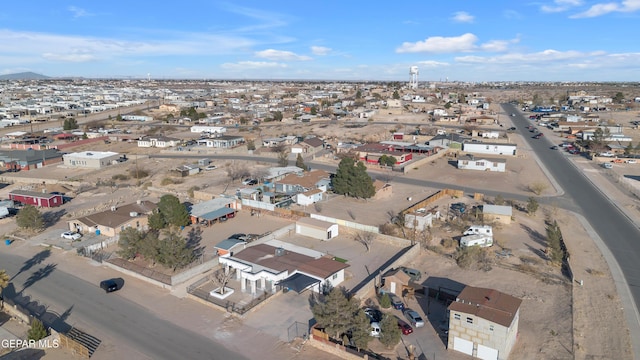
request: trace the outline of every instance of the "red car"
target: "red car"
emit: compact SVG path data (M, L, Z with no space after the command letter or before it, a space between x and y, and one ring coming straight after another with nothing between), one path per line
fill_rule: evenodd
M400 330L401 330L403 335L408 335L412 333L413 333L413 328L407 323L400 319L398 319L398 326Z
M542 134L544 133L539 133L533 137L536 139L538 139L545 135Z

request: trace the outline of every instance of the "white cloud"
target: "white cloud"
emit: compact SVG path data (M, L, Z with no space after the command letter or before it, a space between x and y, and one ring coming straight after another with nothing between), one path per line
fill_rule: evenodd
M269 60L280 61L305 61L310 60L313 58L303 55L299 55L289 51L283 51L272 49L266 49L268 50L259 51L255 53L255 57L264 58Z
M320 55L318 56L328 55L332 50L331 48L319 46L311 46L311 50L314 55Z
M473 22L475 18L471 15L466 12L462 11L454 13L454 14L451 19L455 22L464 23L471 23Z
M415 53L419 52L438 53L465 52L471 51L475 48L475 44L478 39L474 34L467 33L457 37L443 37L437 36L428 38L423 41L419 41L414 43L409 42L405 42L395 51L398 53Z
M600 3L592 5L589 9L581 13L571 16L571 18L588 18L601 16L609 13L616 12L626 13L633 12L640 10L640 0L626 0L619 3L614 2L606 3Z
M420 61L416 64L422 67L430 68L434 68L441 67L450 66L450 64L445 62L433 61Z
M175 33L167 34L166 38L174 38L166 41L151 41L145 40L135 41L72 35L65 35L31 32L20 32L8 30L0 30L0 52L6 56L31 56L35 58L74 62L110 59L132 55L144 56L171 55L216 55L241 51L255 44L246 38L221 36L198 33Z
M229 70L238 70L259 69L285 68L286 68L287 64L280 63L274 62L266 62L246 61L242 61L237 63L224 63L220 65L221 68Z
M606 56L606 53L599 51L589 52L571 51L561 51L550 49L534 53L513 53L494 56L468 56L456 57L454 61L462 63L485 64L489 63L500 64L511 64L542 63L563 61L580 60L587 58Z
M542 5L540 9L543 12L548 13L552 13L563 12L568 10L574 7L582 5L583 1L581 0L555 0L553 5Z
M519 42L519 39L509 40L494 40L481 44L477 45L478 39L474 34L467 33L457 37L432 37L414 43L408 42L403 43L400 47L396 49L396 53L416 53L420 52L431 53L445 53L468 52L480 51L495 52L502 52L507 50L509 44Z
M84 9L74 6L70 6L66 9L72 13L74 18L86 17L87 16L91 16L94 14L91 14Z

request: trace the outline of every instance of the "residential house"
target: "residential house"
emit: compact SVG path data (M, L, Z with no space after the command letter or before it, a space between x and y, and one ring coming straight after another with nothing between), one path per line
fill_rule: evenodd
M275 193L294 194L302 193L309 190L315 189L319 189L325 192L329 189L331 181L329 173L323 170L311 170L313 171L306 172L301 175L294 174L290 174L275 182Z
M184 165L181 165L171 170L179 175L179 176L184 177L197 174L200 173L201 170L199 166L188 164Z
M470 140L470 138L456 133L450 133L448 134L440 134L435 136L426 143L428 145L432 147L448 148L455 149L461 149L464 143Z
M177 146L181 142L180 139L163 136L146 136L138 139L137 143L138 147L151 147L164 148Z
M229 238L217 243L214 247L218 256L229 255L233 256L235 251L241 250L246 248L247 242L241 239Z
M469 154L468 156L458 158L457 163L458 169L469 170L476 170L496 172L506 172L506 159L497 158L481 157L477 157L473 155Z
M324 142L321 138L313 137L312 138L308 138L296 144L291 147L291 153L297 153L312 154L323 149L324 147Z
M266 138L262 140L262 146L265 147L271 148L279 146L289 146L293 145L297 143L298 139L296 136L280 136L282 137L272 138Z
M334 288L344 281L344 271L350 265L334 260L333 256L327 256L323 253L278 241L271 240L265 243L251 246L233 255L224 255L219 258L219 262L224 266L227 271L231 268L236 269L236 279L241 283L241 291L256 294L260 291L276 292L280 286L300 293L308 289L317 292L321 292L323 284L327 283Z
M131 227L141 230L145 230L148 226L148 216L157 208L156 204L150 201L141 200L134 203L121 206L113 206L108 210L96 213L68 221L69 230L84 233L95 233L96 235L115 236L125 229Z
M298 205L305 206L311 205L322 200L324 192L320 189L316 188L317 189L312 189L296 195L296 202Z
M517 145L508 143L481 143L475 142L473 143L464 143L462 150L466 152L483 154L506 155L516 156Z
M522 300L493 289L466 286L453 302L448 306L449 319L448 348L458 351L476 358L496 360L506 360L517 341L519 318L519 311Z
M295 229L296 233L321 240L330 240L338 236L339 229L338 224L333 223L311 218L304 217L297 220Z
M368 144L365 144L355 149L357 151L359 159L360 160L368 164L380 164L380 158L384 155L395 158L398 165L410 161L413 157L412 153L407 153L395 150L393 144L379 143L372 143Z
M240 136L228 135L224 135L213 138L197 140L199 144L203 144L208 147L224 149L230 149L241 145L245 143L244 137Z
M405 227L418 231L422 231L428 228L433 226L433 220L437 220L440 219L441 215L439 211L428 211L424 208L418 208L415 212L409 213L404 213L404 223Z

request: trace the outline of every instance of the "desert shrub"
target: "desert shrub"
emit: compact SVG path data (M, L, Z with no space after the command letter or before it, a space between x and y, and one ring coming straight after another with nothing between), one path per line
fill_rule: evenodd
M135 179L139 179L144 178L149 176L149 172L144 169L138 169L134 168L129 170L130 176Z
M192 198L194 197L194 192L201 189L200 188L199 186L191 186L187 191L188 196Z
M450 248L454 247L458 245L458 241L452 238L443 238L441 241L441 245L446 248Z
M112 180L116 180L125 181L129 179L130 177L128 175L124 174L116 174L112 176Z
M391 301L390 296L386 293L384 293L380 298L380 306L385 309L387 309L391 307Z
M491 259L489 255L488 249L482 248L478 246L469 246L471 247L459 248L454 257L456 262L461 268L468 269L476 269L480 270L487 271L491 270Z
M163 186L175 184L181 184L183 181L179 179L171 178L166 177L168 178L163 178L161 181L161 185Z

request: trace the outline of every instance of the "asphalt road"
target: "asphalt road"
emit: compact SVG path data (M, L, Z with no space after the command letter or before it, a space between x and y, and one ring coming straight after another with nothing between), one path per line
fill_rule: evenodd
M106 294L96 284L92 284L74 276L55 269L47 276L35 282L26 292L34 298L49 306L60 314L71 307L71 314L67 320L68 324L74 324L74 317L116 340L112 347L123 344L142 353L151 359L245 359L240 355L236 354L209 339L159 318L144 308L124 298L116 293ZM0 264L11 276L16 275L27 259L6 253L0 253ZM17 276L12 282L18 291L22 288L24 283L40 265L33 268ZM81 329L80 330L91 331L91 329Z
M612 253L617 261L627 281L637 309L640 303L640 230L606 195L593 185L571 161L567 159L565 154L559 150L551 150L552 143L544 137L540 139L533 139L526 127L534 122L523 117L516 107L510 104L503 104L504 110L508 113L516 113L512 120L515 126L519 129L550 173L565 191L564 199L570 200L576 204L579 213L584 216Z

